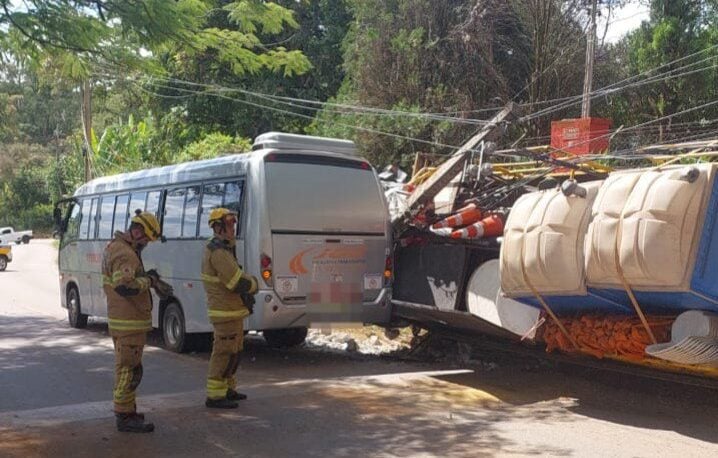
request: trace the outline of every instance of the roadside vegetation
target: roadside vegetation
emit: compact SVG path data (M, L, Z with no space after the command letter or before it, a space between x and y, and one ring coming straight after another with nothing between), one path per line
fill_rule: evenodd
M0 0L0 225L51 231L52 202L70 193L85 180L85 166L93 177L249 150L253 136L272 130L356 139L363 154L379 167L393 162L409 167L416 152L447 155L471 135L507 101L517 101L525 113L536 113L508 135L527 146L549 143L550 120L579 116L579 106L562 104L562 99L582 93L588 4L587 0L304 0L300 1L156 0L38 0L31 2ZM649 20L617 42L602 41L603 31L598 31L594 89L609 88L593 100L593 115L611 118L615 127L634 125L718 100L718 0L634 0L651 15ZM717 106L713 105L624 135L618 132L612 142L615 148L629 148L648 143L717 137ZM628 1L602 0L601 14L611 23L610 11ZM663 75L645 83L652 73ZM643 74L640 85L632 77Z

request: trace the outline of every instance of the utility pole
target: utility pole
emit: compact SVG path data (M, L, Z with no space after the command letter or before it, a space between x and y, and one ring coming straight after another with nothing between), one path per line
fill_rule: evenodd
M392 221L395 234L400 234L408 227L408 223L419 208L431 202L435 196L461 172L469 158L471 151L483 141L495 141L504 133L506 125L509 119L515 116L516 106L510 102L483 127L480 132L471 138L457 151L438 167L431 177L415 189L410 196L407 203L407 209L404 214Z
M590 117L591 99L590 94L592 90L593 69L595 53L596 33L597 0L593 0L592 4L591 17L587 39L585 74L584 86L582 102L582 112L581 117L586 118Z
M92 179L90 156L93 152L92 147L92 124L91 101L91 84L89 79L83 81L81 88L82 103L81 106L81 114L84 138L85 141L82 149L84 169L84 179L86 183Z

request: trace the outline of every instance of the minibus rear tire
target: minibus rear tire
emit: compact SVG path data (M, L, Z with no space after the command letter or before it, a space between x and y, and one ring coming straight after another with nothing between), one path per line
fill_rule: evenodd
M304 343L307 336L308 330L306 327L297 327L299 328L273 329L263 331L263 335L268 345L273 348L294 347Z

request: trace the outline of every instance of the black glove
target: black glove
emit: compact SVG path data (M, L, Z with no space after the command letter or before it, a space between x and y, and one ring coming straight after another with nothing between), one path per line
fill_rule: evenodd
M151 282L151 286L157 294L161 299L166 299L170 298L173 294L173 290L172 286L162 280L156 269L151 269L145 272L147 276Z
M158 279L155 283L154 288L159 297L164 300L168 299L173 296L174 291L172 286L167 283L163 281Z
M160 276L157 271L156 269L151 269L147 271L146 270L145 275L150 279L151 285L153 288L160 279Z
M250 314L252 314L254 310L254 305L256 302L254 296L254 295L247 293L240 293L240 296L246 308L249 310Z

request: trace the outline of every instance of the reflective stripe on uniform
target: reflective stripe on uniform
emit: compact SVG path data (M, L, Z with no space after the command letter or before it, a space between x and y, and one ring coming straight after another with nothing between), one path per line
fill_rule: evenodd
M256 277L252 276L250 277L251 285L249 293L252 294L256 293L258 290L258 285Z
M111 276L106 275L102 275L103 284L106 284L114 287L118 280L122 279L123 275L123 272L119 271L117 271Z
M132 374L132 368L126 367L121 367L119 370L119 377L115 388L113 391L113 401L115 405L134 407L136 395L134 390L130 390L129 387Z
M234 290L237 284L241 278L243 273L241 269L238 268L235 274L225 286L230 290Z
M208 314L210 318L214 317L215 318L225 318L230 317L243 318L249 315L249 313L246 309L244 310L231 310L233 311L212 309L208 309Z
M220 380L208 378L206 388L207 393L207 397L211 399L220 399L226 397L229 386L226 380Z
M201 274L201 279L204 281L211 283L220 283L220 281L219 277L215 276L211 276L206 274Z
M135 409L135 391L130 388L130 381L132 378L132 368L128 367L121 367L117 374L117 383L114 390L112 392L112 399L115 405L115 412L133 412Z
M151 320L132 320L112 319L108 319L108 327L115 330L122 331L147 330L152 329L152 324Z
M102 279L103 285L107 285L113 288L117 286L120 281L124 279L123 272L116 272L110 277L106 275L102 275ZM139 284L141 290L149 289L150 285L150 280L145 277L137 277L133 279Z
M151 284L150 279L146 277L138 277L134 280L141 284L141 289L149 289Z

